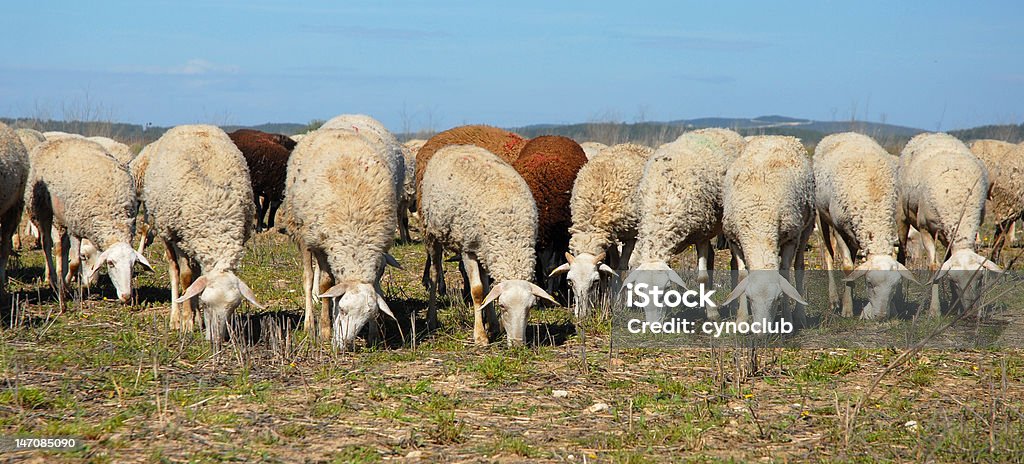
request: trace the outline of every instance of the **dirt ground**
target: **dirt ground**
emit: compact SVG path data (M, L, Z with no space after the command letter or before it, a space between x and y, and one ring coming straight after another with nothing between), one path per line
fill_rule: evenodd
M538 309L531 314L531 346L508 349L501 340L483 349L471 344L471 310L452 296L441 311L442 328L429 334L422 330L426 295L419 281L423 258L422 245L398 245L392 250L405 269L387 271L382 288L399 319L418 318L415 344L410 322L385 324L386 344L339 353L301 331L301 271L295 246L273 231L254 238L240 274L269 308L265 311L244 310L237 319L232 343L215 354L199 332L181 335L168 330L169 290L162 249L155 245L145 252L157 271L139 275L137 301L121 306L107 277L60 312L52 293L41 284L42 253L23 249L12 273L12 294L2 302L8 315L0 335L0 436L75 436L86 445L71 451L0 451L0 460L31 462L373 462L391 460L422 462L670 462L793 461L858 462L1024 462L1024 358L1020 349L985 351L923 351L912 355L893 349L851 350L684 348L669 350L611 349L608 321L588 321L577 327L566 308ZM447 281L456 292L460 281L452 266Z

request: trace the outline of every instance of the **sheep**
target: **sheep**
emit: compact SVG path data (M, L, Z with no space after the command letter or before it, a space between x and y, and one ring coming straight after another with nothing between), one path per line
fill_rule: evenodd
M513 166L529 186L538 210L538 238L536 246L538 258L538 281L546 282L546 291L553 294L559 286L560 277L546 275L564 262L563 255L568 252L569 228L572 223L571 212L569 206L572 187L579 169L588 161L582 148L574 141L566 137L556 136L539 136L527 142Z
M510 165L486 149L471 145L456 145L443 148L434 153L420 184L420 210L424 224L424 242L435 263L441 264L443 250L447 248L460 254L469 278L474 310L474 340L479 346L489 343L483 322L483 309L495 299L502 310L501 320L509 345L523 343L529 311L539 297L554 303L554 299L545 291L530 281L535 265L534 247L537 230L537 212L529 187ZM430 286L428 309L428 326L437 327L436 284ZM485 294L488 276L497 283ZM437 272L437 280L443 280L443 273Z
M137 252L142 254L148 241L152 240L151 230L142 195L145 173L149 163L150 158L150 154L157 150L158 141L155 141L142 148L141 152L128 164L128 169L134 181L136 197L139 199L139 208L142 219L137 226L137 234L140 238L137 248Z
M994 216L995 232L992 247L991 260L998 262L1001 250L1008 242L1012 242L1011 226L1024 215L1024 146L995 140L976 140L970 144L970 151L986 165L991 185L986 211Z
M605 149L581 168L574 181L570 203L572 222L567 263L555 269L552 273L565 273L575 298L574 313L578 319L588 316L596 288L593 284L598 281L602 272L610 276L616 275L612 267L602 263L609 251L616 255L615 242L622 243L621 255L610 260L613 266L620 269L628 263L636 239L639 216L636 191L642 176L643 166L654 152L651 148L635 144L619 144Z
M39 145L33 152L30 177L26 189L26 202L30 207L32 219L43 232L55 229L58 233L43 233L42 239L49 281L56 286L61 306L66 295L65 284L77 273L80 253L80 241L87 238L101 252L96 258L92 267L83 271L88 281L104 263L121 302L127 302L132 294L132 268L136 262L149 270L153 270L145 257L135 251L129 243L134 233L137 204L132 178L129 173L97 143L81 138L58 138ZM53 252L59 257L55 266Z
M306 136L309 134L307 133L303 133L301 134L294 134L288 137L291 139L291 140L297 144Z
M446 146L465 144L474 145L485 149L496 155L510 165L515 162L525 141L520 135L494 127L483 125L468 125L452 128L434 135L417 151L414 188L416 192L416 199L417 210L421 200L420 188L423 174L429 161L436 151ZM429 249L424 266L422 280L425 287L430 287L430 269L432 265ZM446 292L444 278L435 280L441 286L435 290L442 294ZM437 270L441 272L442 263L433 263Z
M324 301L318 322L322 339L331 339L332 331L328 310L334 302L333 344L343 350L350 344L367 321L375 320L378 310L394 318L378 286L386 262L396 264L387 254L396 224L396 204L391 171L386 161L385 146L349 130L339 129L321 129L304 138L289 160L286 186L288 231L298 241L303 252L305 311L305 328L310 334L315 329L312 298L313 284L313 258L324 273L317 292Z
M239 129L228 134L234 144L242 153L246 161L250 175L256 208L257 232L274 227L276 213L284 198L285 180L287 165L292 149L283 144L281 138L273 134L250 129ZM286 138L294 146L293 142Z
M419 203L422 196L419 192L422 178L429 161L435 152L446 146L466 144L473 145L486 149L511 165L518 157L520 151L526 142L520 135L494 127L483 125L467 125L453 128L439 133L430 138L418 151L416 157L415 186Z
M32 240L32 247L38 247L40 235L36 228L29 219L28 209L23 209L21 217L20 223L12 238L13 248L20 249L23 245L24 237L30 237ZM21 128L14 131L24 146L26 153L31 154L33 149L40 144L46 141L45 135L33 129Z
M408 141L403 144L403 151L405 170L403 185L402 196L398 206L399 210L399 227L400 239L404 242L411 242L411 237L409 231L409 224L410 216L416 213L415 177L416 161L416 156L419 150L426 142L426 140L418 139L414 139Z
M18 228L24 204L24 193L30 169L29 159L24 145L18 135L6 125L0 122L0 295L5 291L7 280L6 268L9 258L12 253L12 237Z
M142 195L153 230L165 243L171 283L171 327L190 332L193 327L193 308L202 303L207 339L218 347L226 336L228 319L243 299L257 307L262 308L252 291L235 273L245 252L244 244L251 236L255 211L251 184L245 159L226 133L212 125L182 125L169 130L146 152L149 159L144 174ZM193 263L198 264L200 277L194 279ZM187 288L179 297L179 284Z
M1001 271L998 265L977 254L975 239L983 217L989 189L989 177L984 165L962 142L950 135L942 133L923 133L911 139L901 153L897 174L897 189L899 196L896 215L900 248L898 259L904 264L909 227L917 228L928 255L929 268L933 273L929 315L936 317L940 314L939 287L936 281L948 274L959 292L961 308L972 308L980 297L980 280L975 273L980 270ZM935 249L935 239L940 240L947 248L948 259L939 266Z
M93 136L86 139L97 143L104 147L108 154L114 158L123 166L127 166L134 157L134 154L129 146L125 144L107 137Z
M698 283L709 283L714 264L714 253L710 240L722 232L722 185L727 169L743 148L744 142L739 134L725 129L711 130L684 134L674 141L658 148L645 165L638 189L638 201L640 213L636 246L630 260L630 268L639 271L657 271L660 275L681 283L669 266L668 260L692 244L698 249ZM705 312L709 320L719 320L718 308L708 305ZM649 283L659 286L667 285L667 281ZM652 311L648 317L661 320Z
M593 158L598 155L600 151L608 147L607 145L602 143L596 142L584 142L580 145L583 150L588 160Z
M796 263L798 286L802 285L803 256L807 241L814 228L814 179L810 160L798 138L782 136L757 136L748 140L740 155L727 170L723 186L723 232L737 258L739 271L754 270L739 281L723 305L741 297L737 318L737 322L749 322L748 302L754 322L773 321L772 306L783 292L802 306L807 303L787 280L788 268ZM795 324L806 326L802 307L798 305ZM793 321L787 305L783 305L783 318Z
M41 134L48 140L56 140L68 138L84 138L84 136L77 134L70 133L59 131L48 131Z
M843 317L853 317L852 287L855 279L866 277L868 302L861 313L861 319L881 319L890 316L890 304L901 277L915 282L913 274L895 258L893 251L897 242L895 220L897 200L896 183L896 166L898 161L870 137L858 133L849 132L827 136L821 140L815 150L813 160L815 195L815 204L825 250L825 264L828 271L835 270L837 260L840 268L847 273L841 305ZM830 274L828 278L830 302L834 307L840 307L839 295ZM860 250L865 251L865 261L855 268L854 264Z
M396 203L400 203L404 190L403 186L406 173L405 162L402 146L394 135L379 121L367 115L359 114L343 114L328 120L319 129L343 129L352 130L369 139L384 146L385 160L392 175L392 180L396 197ZM396 224L402 222L401 212L396 210Z

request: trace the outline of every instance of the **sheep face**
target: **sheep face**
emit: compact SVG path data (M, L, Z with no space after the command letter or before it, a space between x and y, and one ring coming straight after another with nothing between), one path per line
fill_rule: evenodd
M501 322L506 334L507 342L509 346L519 345L523 344L525 337L525 331L529 315L530 308L537 302L537 297L545 299L557 305L558 303L545 291L531 282L524 280L506 280L494 286L481 303L481 308L486 307L491 301L496 301L500 311Z
M953 282L959 292L961 307L971 309L978 303L983 293L983 283L984 271L1003 272L997 265L972 251L967 249L961 249L954 252L949 259L942 266L936 275L935 280L948 276Z
M100 252L90 240L82 239L81 241L79 254L82 265L81 270L85 274L82 281L87 287L91 287L97 284L100 276L98 272L93 272L93 269L98 269L99 263L98 259Z
M600 279L600 273L604 272L610 275L615 275L614 271L607 265L602 263L605 254L593 255L589 253L583 253L575 257L566 252L567 263L560 266L554 270L551 274L565 273L575 300L573 309L575 315L578 319L587 317L590 313L596 294L597 286L595 285Z
M234 310L240 305L244 298L256 307L265 308L257 302L251 289L231 271L223 271L213 270L197 278L189 287L184 294L175 301L180 303L198 296L202 307L207 339L217 346L227 337L227 323Z
M773 309L776 301L783 291L778 278L774 277L780 275L775 271L762 271L760 272L751 272L747 279L749 280L746 293L750 306L750 311L753 321L760 321L765 320L772 321L774 317Z
M119 242L110 247L94 259L87 258L91 263L88 268L85 282L94 283L98 278L98 270L101 265L106 265L108 274L121 302L127 302L132 294L132 273L135 263L139 263L149 270L153 270L145 257L135 251L129 243Z
M363 326L372 318L377 316L379 296L373 286L369 284L363 283L351 286L342 294L332 299L335 311L333 325L333 344L339 349L343 350L352 343Z
M866 282L868 299L868 303L860 316L864 319L883 319L889 316L891 312L890 308L895 291L900 282L902 277L914 281L913 275L893 257L886 255L874 255L868 257L865 263L861 266L845 280L849 281L864 275Z

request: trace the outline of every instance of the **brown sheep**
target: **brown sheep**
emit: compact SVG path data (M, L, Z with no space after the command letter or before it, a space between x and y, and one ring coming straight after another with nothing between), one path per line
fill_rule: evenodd
M501 129L484 125L468 125L453 128L435 135L428 140L418 151L416 157L415 188L417 195L417 205L420 199L419 188L427 164L436 151L448 145L474 145L485 149L493 153L510 164L514 163L526 141L520 135Z
M571 139L559 136L540 136L529 141L523 148L513 166L529 185L538 209L537 280L546 284L546 289L550 294L561 286L561 277L548 278L547 274L565 261L564 255L568 252L569 228L572 224L570 205L571 192L578 172L587 161L585 152L580 145Z
M296 143L287 136L248 129L240 129L227 134L245 157L249 169L256 208L257 232L273 227L276 212L283 199L288 159Z

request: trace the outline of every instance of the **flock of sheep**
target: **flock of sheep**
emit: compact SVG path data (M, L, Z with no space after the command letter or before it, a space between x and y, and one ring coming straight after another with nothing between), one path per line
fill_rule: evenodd
M656 149L634 144L608 146L549 135L526 140L514 133L483 125L455 127L429 139L400 143L380 122L366 115L340 115L309 134L290 137L243 129L229 134L211 125L187 125L173 128L134 157L129 147L109 139L0 127L0 291L4 288L13 235L24 241L33 228L47 259L45 278L63 306L71 281L93 284L104 266L121 301L130 300L133 266L151 267L141 251L151 233L163 241L170 270L171 326L187 333L201 323L208 339L219 345L227 336L228 319L243 300L261 308L255 293L236 273L253 230L273 227L279 205L285 230L302 250L305 329L343 349L381 313L394 318L379 284L386 265L400 266L388 253L396 234L408 241L410 216L419 218L427 255L422 281L429 291L427 326L437 327L437 294L446 292L442 266L446 251L457 254L474 311L473 341L485 345L501 326L510 345L523 342L530 309L542 299L558 304L553 294L569 297L576 318L588 317L597 296L619 270L655 271L660 285L685 284L668 263L690 245L697 250L697 282L711 280L716 239L728 244L739 279L725 303L738 300L737 320L771 319L782 294L796 302L794 316L782 297L783 316L803 320L802 272L791 283L790 270L803 270L808 239L818 225L826 250L826 268L846 271L841 290L829 279L830 300L846 316L853 316L852 282L865 277L869 302L860 311L862 319L886 318L902 280L915 280L905 266L909 239L924 245L932 277L931 313L939 314L938 278L950 277L964 309L979 299L978 270L999 271L999 265L977 254L976 237L987 206L998 228L994 257L1024 211L1024 146L988 140L966 144L946 134L922 134L910 140L899 157L891 155L868 136L848 132L825 137L810 158L797 138L781 136L744 137L728 129L694 130ZM936 254L936 240L948 248L945 260ZM719 308L708 307L707 319L720 319ZM140 245L132 247L138 217Z

